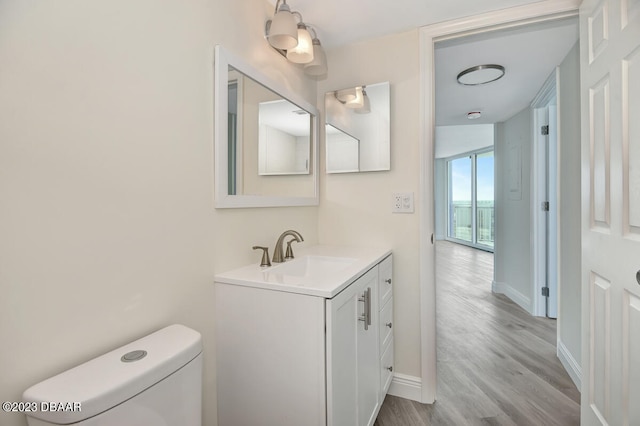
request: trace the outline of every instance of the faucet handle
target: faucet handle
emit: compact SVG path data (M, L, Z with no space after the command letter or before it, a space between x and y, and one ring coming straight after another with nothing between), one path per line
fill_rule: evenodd
M287 246L285 256L285 260L292 259L294 258L293 249L292 251L291 245L292 243L298 241L295 238L287 242Z
M260 265L262 267L270 267L271 263L269 259L268 248L269 247L256 246L252 246L253 250L259 249L263 250L262 257Z

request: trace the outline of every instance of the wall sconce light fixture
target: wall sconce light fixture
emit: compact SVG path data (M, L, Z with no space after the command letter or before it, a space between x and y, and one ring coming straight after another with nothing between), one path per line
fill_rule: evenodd
M365 86L356 86L358 87L335 91L334 94L337 100L347 108L353 109L355 113L364 114L371 112L370 100L366 93Z
M302 16L299 12L291 11L285 0L277 0L275 7L274 19L266 21L265 30L265 35L270 45L283 55L290 61L297 64L304 64L304 69L307 74L314 76L326 74L328 69L325 53L318 38L315 30L308 24L304 23ZM310 30L313 32L313 38L311 37ZM300 20L296 23L296 17Z

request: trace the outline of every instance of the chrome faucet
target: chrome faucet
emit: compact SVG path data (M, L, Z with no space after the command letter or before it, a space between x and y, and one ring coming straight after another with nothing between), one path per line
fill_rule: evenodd
M293 230L287 230L281 234L277 241L274 251L272 261L275 263L281 263L288 259L293 259L294 257L293 252L291 248L291 243L295 241L300 242L304 241L303 237L297 231ZM287 248L286 253L283 257L283 248L284 238L288 236L292 236L294 238L287 243Z

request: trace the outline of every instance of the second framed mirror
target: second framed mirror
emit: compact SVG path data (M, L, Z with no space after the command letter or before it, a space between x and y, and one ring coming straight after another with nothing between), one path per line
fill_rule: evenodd
M325 112L326 122L325 129L326 173L345 173L379 171L390 171L390 85L388 81L380 83L346 88L325 93Z

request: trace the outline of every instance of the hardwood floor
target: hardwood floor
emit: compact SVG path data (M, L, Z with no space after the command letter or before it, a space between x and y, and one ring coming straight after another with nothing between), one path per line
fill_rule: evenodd
M443 425L515 425L519 426L580 425L580 394L556 357L556 321L531 316L505 296L490 293L493 276L493 254L445 241L438 241L436 246L437 266L437 360L438 383L437 400L435 404L427 405L388 395L375 422L376 426Z

